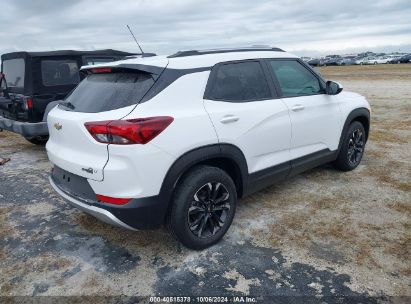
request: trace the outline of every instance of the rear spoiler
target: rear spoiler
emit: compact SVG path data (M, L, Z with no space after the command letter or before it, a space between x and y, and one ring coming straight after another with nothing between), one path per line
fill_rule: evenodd
M140 71L152 74L153 77L156 78L162 73L165 67L154 66L139 64L121 64L113 66L85 66L80 69L80 76L82 80L87 76L91 74L102 73L123 72Z

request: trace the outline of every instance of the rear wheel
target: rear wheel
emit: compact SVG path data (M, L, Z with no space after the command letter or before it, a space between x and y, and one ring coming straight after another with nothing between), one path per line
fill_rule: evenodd
M40 145L44 146L47 142L49 138L49 136L36 136L32 137L24 137L25 139L31 143L36 145Z
M189 172L183 179L177 188L174 196L172 208L169 215L168 224L171 233L185 246L192 249L198 250L206 248L218 242L224 235L232 223L236 208L237 198L236 188L232 180L228 174L219 168L207 166L198 166Z
M343 142L337 159L335 162L335 167L343 171L350 171L356 168L360 163L364 152L366 137L364 126L358 121L354 121L349 127Z

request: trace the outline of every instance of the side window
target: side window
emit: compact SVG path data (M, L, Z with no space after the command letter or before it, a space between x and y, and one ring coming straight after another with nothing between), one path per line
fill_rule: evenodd
M253 61L248 62L230 63L219 66L217 72L211 92L211 96L213 99L237 102L259 100L271 98L271 93L266 78L259 62Z
M61 60L42 60L41 65L42 81L44 86L69 85L76 84L80 82L78 65L75 60L67 59Z
M10 88L23 88L24 86L25 72L25 60L22 58L19 58L15 59L5 60L3 63L3 72L5 76L4 76L7 82L7 86Z
M270 66L278 81L284 97L299 96L318 94L325 93L317 77L310 72L309 70L296 60L270 60Z

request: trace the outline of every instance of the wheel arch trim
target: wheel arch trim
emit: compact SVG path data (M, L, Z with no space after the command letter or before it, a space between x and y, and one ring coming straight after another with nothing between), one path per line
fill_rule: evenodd
M236 166L236 173L239 174L240 182L240 194L245 192L245 188L247 184L248 172L248 168L245 156L239 148L231 144L213 144L211 145L203 146L189 151L185 153L176 160L174 162L170 167L163 181L160 192L164 198L168 200L167 204L169 204L175 188L182 176L195 166L214 159L226 159Z
M339 145L338 146L338 150L340 150L346 133L347 132L350 125L353 121L361 119L365 119L367 121L367 125L364 126L364 127L366 131L366 141L368 140L370 127L370 111L366 108L361 107L363 108L357 108L353 110L350 112L345 120L340 137Z

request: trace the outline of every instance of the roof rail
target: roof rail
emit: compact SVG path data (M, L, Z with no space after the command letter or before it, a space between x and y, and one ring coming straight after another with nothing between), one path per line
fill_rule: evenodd
M281 49L276 47L256 47L252 46L254 47L236 48L212 49L210 50L194 50L180 51L174 54L168 56L167 58L173 58L182 57L193 56L211 54L227 53L236 52L243 52L264 51L270 51L283 52L285 51Z

